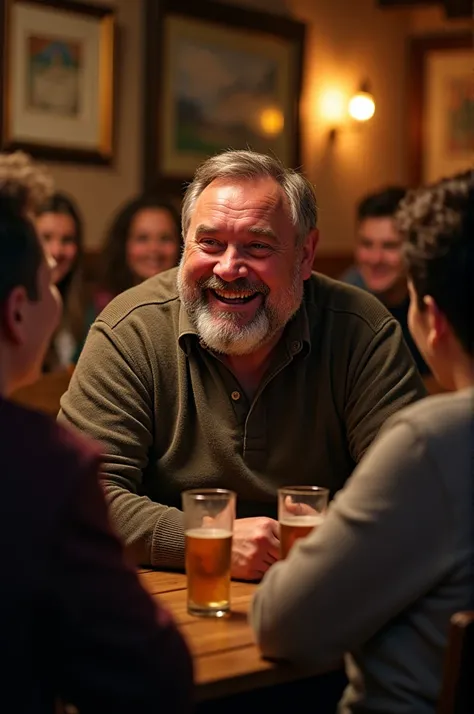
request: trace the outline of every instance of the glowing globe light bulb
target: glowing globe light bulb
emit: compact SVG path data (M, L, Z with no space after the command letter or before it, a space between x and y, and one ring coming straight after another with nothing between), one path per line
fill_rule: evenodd
M351 117L357 121L363 122L372 118L375 112L375 103L371 93L361 91L352 97L349 103L348 110Z

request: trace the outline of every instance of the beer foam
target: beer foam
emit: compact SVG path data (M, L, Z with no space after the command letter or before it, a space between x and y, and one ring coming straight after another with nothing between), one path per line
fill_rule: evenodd
M315 527L320 525L323 523L325 516L321 514L315 515L298 515L286 516L279 521L280 525L291 527Z
M205 539L219 539L232 537L232 532L228 530L223 529L209 528L196 528L192 529L185 530L185 536L196 538Z

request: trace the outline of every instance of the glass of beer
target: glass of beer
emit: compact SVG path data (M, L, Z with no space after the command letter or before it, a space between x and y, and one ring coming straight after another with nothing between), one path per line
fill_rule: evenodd
M278 489L278 516L280 527L280 538L281 558L285 559L294 543L297 539L305 537L316 527L321 523L324 518L327 509L329 494L329 490L325 488L316 486L292 486Z
M182 498L184 517L185 545L185 565L187 577L188 612L193 615L212 617L221 617L230 611L231 550L233 526L235 515L236 494L226 489L215 488L183 491Z

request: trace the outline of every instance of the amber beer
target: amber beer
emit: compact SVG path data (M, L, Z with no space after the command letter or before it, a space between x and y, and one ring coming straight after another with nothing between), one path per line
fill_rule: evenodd
M188 611L194 614L219 613L224 614L230 610L230 583L232 532L227 530L211 528L195 528L185 531L185 563L188 585Z
M313 515L287 516L283 521L280 521L280 538L281 558L285 559L296 540L305 537L322 522L323 516L319 514Z

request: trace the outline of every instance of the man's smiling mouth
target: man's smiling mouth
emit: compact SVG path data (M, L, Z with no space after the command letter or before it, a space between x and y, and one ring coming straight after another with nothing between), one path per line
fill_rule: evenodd
M258 292L252 291L226 291L211 289L210 291L214 296L216 298L223 303L231 305L246 304L250 302L262 293Z

